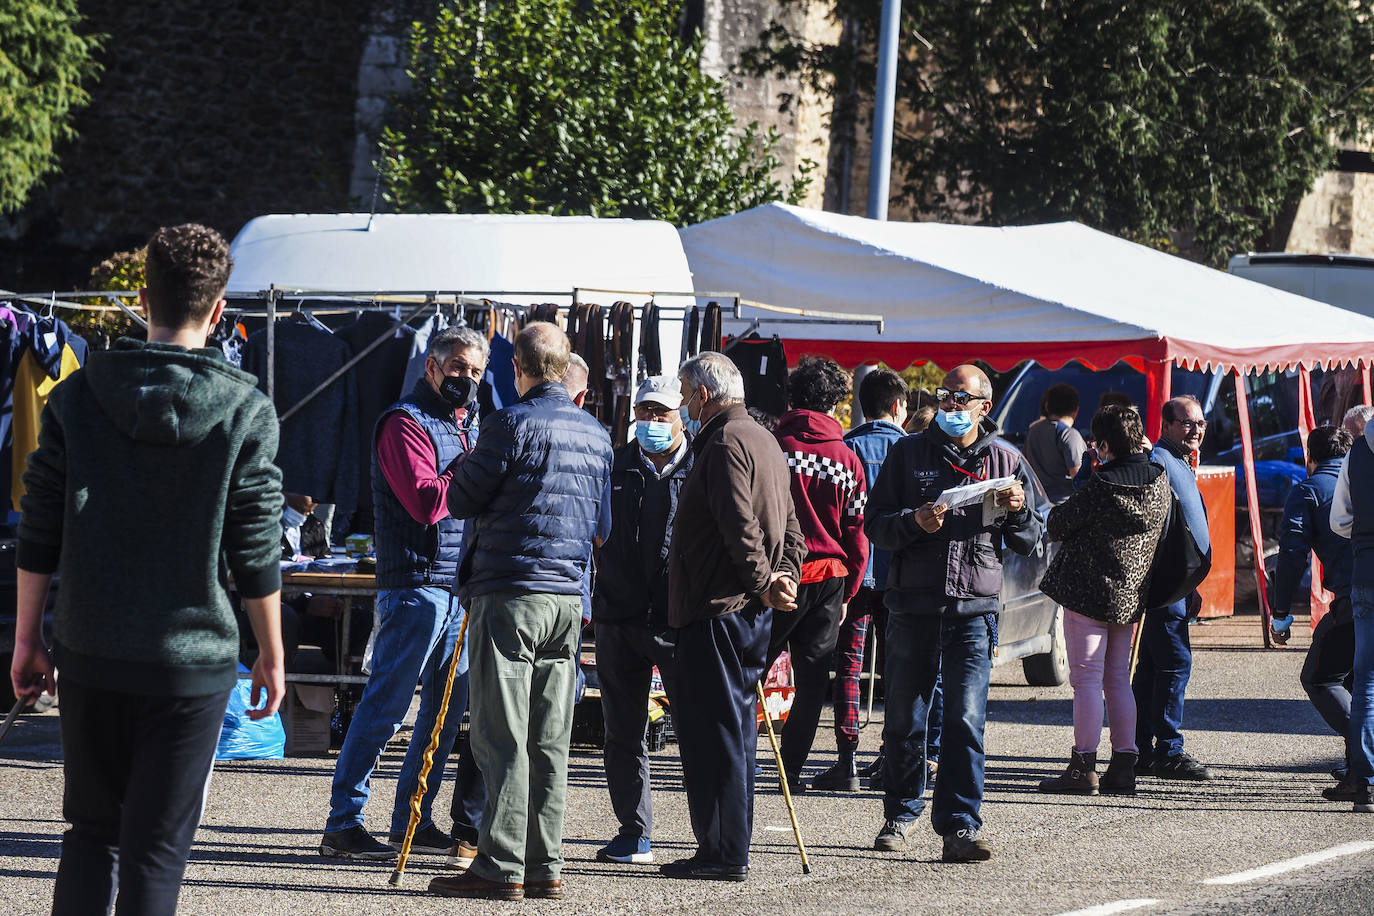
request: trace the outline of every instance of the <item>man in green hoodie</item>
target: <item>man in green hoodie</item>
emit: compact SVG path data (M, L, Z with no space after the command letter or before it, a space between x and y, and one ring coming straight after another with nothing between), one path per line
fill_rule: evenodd
M43 412L38 447L28 458L17 552L18 618L11 681L17 696L56 691L60 668L65 831L52 912L108 912L117 890L119 912L172 914L198 822L227 700L237 678L238 632L225 587L232 574L260 649L252 676L253 698L267 697L253 719L273 715L285 690L279 616L281 477L273 462L278 442L275 410L255 386L257 379L230 366L218 349L205 347L208 331L220 320L231 263L227 243L210 228L185 225L158 230L147 245L147 287L139 295L148 316L148 341L121 339L55 388ZM42 640L42 608L52 575L61 572L51 655Z

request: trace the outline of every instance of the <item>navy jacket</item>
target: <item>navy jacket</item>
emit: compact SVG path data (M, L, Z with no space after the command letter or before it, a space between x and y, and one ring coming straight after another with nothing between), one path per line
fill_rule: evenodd
M1365 435L1356 439L1346 459L1351 513L1353 517L1350 535L1354 557L1352 569L1352 585L1363 587L1374 586L1374 452L1369 443L1369 427Z
M1314 473L1290 491L1286 501L1279 541L1279 552L1271 597L1273 611L1282 617L1288 614L1292 599L1308 563L1308 552L1314 550L1323 567L1322 584L1339 599L1350 595L1353 550L1351 542L1333 531L1330 522L1332 501L1343 458L1333 458L1319 465Z
M616 450L610 478L610 534L597 554L595 589L592 598L592 616L596 622L633 623L661 628L667 626L669 545L681 488L693 466L693 453L689 446L679 464L661 480L645 467L639 444L634 440Z
M995 424L985 420L978 440L967 449L956 444L937 426L904 438L892 447L867 505L865 528L873 544L892 552L884 602L889 609L901 612L970 615L998 612L1002 580L1002 549L1006 547L1027 556L1040 540L1044 523L1030 505L1030 470L1019 452L997 435ZM943 490L969 483L971 474L986 479L1015 475L1025 490L1029 501L1021 510L984 525L981 503L949 510L942 527L932 534L921 528L914 517L917 508L936 499Z
M466 607L475 596L501 591L541 594L581 595L603 495L608 483L612 449L607 433L590 414L574 406L562 384L547 381L532 388L516 403L483 419L474 449L455 465L447 503L453 518L470 519L454 591Z
M906 435L900 426L888 420L876 420L864 424L845 435L844 441L860 458L865 468L867 490L871 493L875 485L879 472L892 445ZM870 589L880 587L886 582L890 560L890 553L871 544L868 566L862 584Z

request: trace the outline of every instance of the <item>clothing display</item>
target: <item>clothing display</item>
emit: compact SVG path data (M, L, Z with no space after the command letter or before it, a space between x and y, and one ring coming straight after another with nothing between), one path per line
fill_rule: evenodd
M740 370L744 381L746 404L777 418L788 410L787 380L788 376L787 359L784 345L776 335L769 339L762 338L756 332L729 342L723 351Z
M712 301L707 304L701 321L698 348L698 352L714 351L720 352L723 337L721 305L717 302Z

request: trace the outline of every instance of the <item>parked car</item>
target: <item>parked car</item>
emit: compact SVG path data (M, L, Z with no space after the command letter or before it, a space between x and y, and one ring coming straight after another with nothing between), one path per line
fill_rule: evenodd
M1067 682L1069 673L1063 632L1062 611L1056 603L1039 590L1039 583L1048 566L1054 547L1043 537L1029 556L1022 556L1012 551L1005 551L1002 556L1004 573L998 633L999 644L993 664L999 665L1020 659L1027 682L1036 686L1058 686ZM1031 472L1032 492L1027 492L1027 499L1043 517L1048 515L1051 505L1042 487Z

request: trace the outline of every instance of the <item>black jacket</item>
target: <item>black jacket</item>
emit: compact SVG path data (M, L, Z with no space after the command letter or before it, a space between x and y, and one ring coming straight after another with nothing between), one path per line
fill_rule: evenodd
M668 585L667 564L672 527L676 516L680 491L693 465L693 451L688 447L678 465L660 480L644 465L639 444L634 440L616 450L611 472L611 533L597 553L597 575L592 600L593 620L597 622L636 623L659 627L667 627ZM663 501L645 500L646 492L655 487L664 487ZM656 545L643 544L642 534L648 530L662 533ZM660 517L651 520L646 514L654 504L660 506Z
M1042 521L1029 504L1033 494L1028 466L1018 451L998 437L995 426L985 419L979 439L967 449L959 446L936 426L897 441L890 450L866 507L865 530L874 546L892 552L885 602L889 608L928 614L932 608L950 606L944 598L966 600L998 597L1002 584L1001 550L1005 546L1024 556L1031 552L1041 537ZM941 529L929 534L915 520L915 509L937 499L943 490L972 482L970 477L953 469L955 465L986 480L1010 475L1019 478L1028 498L1026 506L990 525L983 524L981 502L949 510ZM992 610L976 604L967 606L972 614Z

